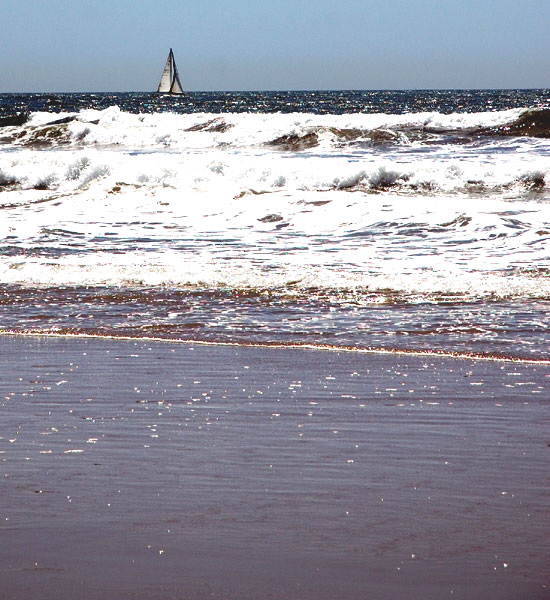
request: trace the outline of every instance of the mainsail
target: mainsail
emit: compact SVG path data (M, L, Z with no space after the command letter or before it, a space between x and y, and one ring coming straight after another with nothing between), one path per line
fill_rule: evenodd
M170 47L170 51L161 77L157 92L159 93L174 94L184 94L180 81L172 49Z

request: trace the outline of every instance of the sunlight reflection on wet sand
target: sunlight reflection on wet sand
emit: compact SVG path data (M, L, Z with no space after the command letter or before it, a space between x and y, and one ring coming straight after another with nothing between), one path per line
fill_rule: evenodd
M2 355L0 453L2 484L1 527L7 542L0 549L3 598L228 598L392 599L403 597L478 599L544 598L549 592L547 494L550 365L431 356L368 354L322 350L157 343L150 341L0 336Z

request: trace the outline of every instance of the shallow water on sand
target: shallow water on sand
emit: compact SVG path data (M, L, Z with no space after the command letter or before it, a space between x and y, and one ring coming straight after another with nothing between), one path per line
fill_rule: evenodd
M548 598L547 507L549 366L518 363L369 353L200 345L90 339L11 337L0 337L4 373L1 380L0 462L3 481L1 529L11 540L0 549L4 598L68 598L251 598L382 599L406 597L511 600Z

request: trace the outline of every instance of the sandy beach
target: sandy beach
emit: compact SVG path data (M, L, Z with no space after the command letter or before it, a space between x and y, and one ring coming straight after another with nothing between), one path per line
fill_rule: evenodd
M291 348L241 347L85 338L0 336L0 458L1 494L0 597L5 600L181 599L276 600L443 600L540 600L550 597L550 428L550 365L428 356L344 352Z

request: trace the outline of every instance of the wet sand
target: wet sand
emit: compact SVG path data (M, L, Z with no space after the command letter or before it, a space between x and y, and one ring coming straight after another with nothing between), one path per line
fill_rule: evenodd
M1 599L117 599L340 600L455 599L528 600L550 598L550 366L424 356L367 354L300 349L209 346L118 340L0 336L0 478L0 595Z

